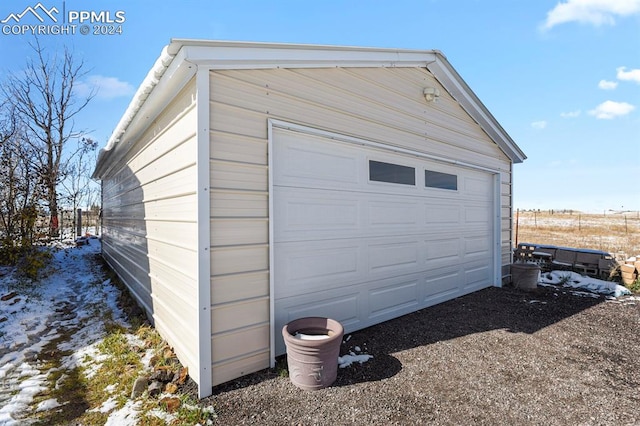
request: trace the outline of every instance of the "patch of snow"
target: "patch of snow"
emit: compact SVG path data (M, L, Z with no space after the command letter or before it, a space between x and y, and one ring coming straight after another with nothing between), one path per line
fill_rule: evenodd
M47 411L48 411L61 406L63 404L61 404L54 398L50 399L48 399L43 401L39 403L36 409L36 412Z
M361 364L374 357L372 355L364 354L357 354L354 352L362 352L360 346L354 346L352 352L350 349L349 354L338 357L338 364L340 368L344 368L348 367L357 362ZM366 342L364 345L366 346Z
M119 409L112 412L105 423L105 426L135 426L137 423L137 418L142 402L129 400L123 407Z
M92 412L108 413L116 408L117 408L117 400L115 397L111 397L102 403L102 405L89 411Z
M55 389L58 390L63 385L64 381L68 378L68 374L62 374L58 379L55 384ZM50 371L52 371L51 369Z
M584 290L593 293L618 297L631 294L630 290L613 282L606 281L586 276L583 276L577 273L569 271L557 271L553 271L541 274L539 282L541 284L561 285L567 287L579 290Z
M294 338L301 340L312 341L321 340L325 340L331 337L327 334L314 334L314 335L302 333L297 332L294 336Z
M159 419L164 421L167 424L172 424L176 420L176 416L172 414L157 408L156 409L150 410L147 414L154 416Z
M18 387L20 390L18 401L25 401L32 399L32 397L43 391L47 390L46 386L42 386L46 383L46 374L38 374L31 377L26 380L22 381Z
M0 397L4 396L0 410L0 425L9 425L20 424L23 422L15 420L14 415L18 414L22 415L29 411L29 407L32 402L35 395L47 390L46 384L47 374L40 374L40 371L32 367L27 363L22 363L14 368L9 379L4 381L3 391L10 391L8 397L4 392L0 393ZM15 392L11 392L12 388Z
M353 351L348 354L338 358L338 364L340 368L344 368L348 367L357 362L361 364L368 361L370 359L374 357L368 354L364 354L356 355Z
M147 349L144 356L141 358L141 362L143 367L143 369L148 370L151 368L151 362L154 356L153 350L149 349Z
M108 355L101 354L97 346L98 342L94 342L94 343L84 347L82 347L63 359L61 365L66 369L72 369L80 367L84 367L84 373L87 378L93 378L101 366L102 362L108 359Z

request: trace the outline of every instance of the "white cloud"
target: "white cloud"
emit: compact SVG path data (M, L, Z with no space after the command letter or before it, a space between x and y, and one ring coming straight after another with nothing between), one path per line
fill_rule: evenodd
M556 25L571 22L578 22L600 26L605 24L610 25L615 25L615 17L621 17L628 16L640 13L640 0L567 0L566 2L557 4L552 10L547 13L547 17L542 29L549 29Z
M635 106L625 102L605 101L589 112L589 114L594 116L599 119L612 119L619 116L623 116L628 114L634 110Z
M575 110L577 111L563 112L559 115L563 118L575 118L581 115L581 110Z
M616 82L604 80L600 80L599 84L598 82L598 87L603 90L614 90L618 85L618 83Z
M616 69L617 73L617 77L619 80L628 81L633 81L639 83L640 83L640 69L634 69L627 71L626 72L626 67L620 67Z
M538 121L534 122L531 123L531 126L536 129L543 129L547 127L547 122L543 120L542 121Z
M130 83L122 81L115 77L108 77L100 75L91 75L85 80L77 84L75 88L78 95L83 96L87 96L93 92L97 98L109 100L120 97L125 97L132 96L136 90Z

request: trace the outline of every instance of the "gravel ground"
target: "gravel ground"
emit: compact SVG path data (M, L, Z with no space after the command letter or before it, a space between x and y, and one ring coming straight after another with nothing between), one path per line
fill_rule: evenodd
M259 372L214 388L214 395L202 401L204 405L213 405L218 415L217 423L227 425L352 425L478 424L623 425L640 424L640 298L622 298L614 301L565 293L554 288L539 288L536 292L528 293L507 287L486 289L352 334L348 342L342 344L341 355L357 347L374 357L365 363L338 370L338 378L331 387L313 392L299 390L282 374L285 361L282 357L278 359L279 368Z

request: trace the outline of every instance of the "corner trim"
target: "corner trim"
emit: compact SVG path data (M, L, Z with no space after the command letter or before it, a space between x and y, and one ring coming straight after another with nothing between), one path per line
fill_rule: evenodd
M200 399L212 395L212 351L211 328L211 284L210 191L210 142L209 119L209 70L205 68L199 68L196 72L197 146L196 168L197 172L196 182L197 204L197 237L198 293L197 297L198 317L198 373L198 393Z
M274 258L275 251L274 244L274 203L273 180L273 133L274 119L268 119L268 210L268 237L269 245L268 249L269 257L269 286L270 334L270 368L275 368L275 293L274 295L275 287L274 268L275 263Z

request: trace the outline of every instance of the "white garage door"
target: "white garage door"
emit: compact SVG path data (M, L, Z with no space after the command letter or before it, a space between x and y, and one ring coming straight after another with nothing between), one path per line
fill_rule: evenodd
M494 284L494 181L491 173L354 143L274 127L272 154L273 237L272 241L275 338L277 355L285 352L280 330L289 321L306 316L326 316L340 321L348 333Z

